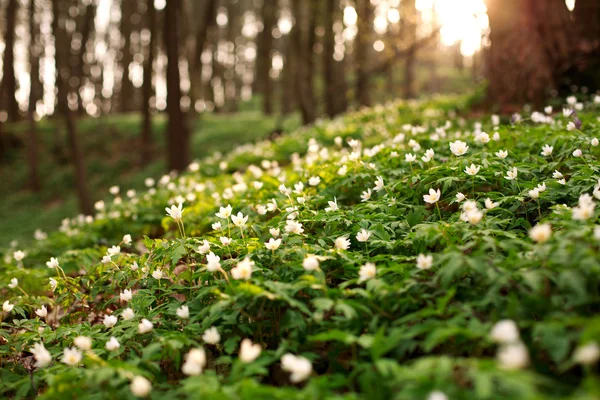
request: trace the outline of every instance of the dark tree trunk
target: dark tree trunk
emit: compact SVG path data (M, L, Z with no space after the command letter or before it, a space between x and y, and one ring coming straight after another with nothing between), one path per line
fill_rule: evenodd
M154 5L154 0L147 0L147 27L150 33L150 40L147 46L143 75L143 110L142 142L141 161L143 166L148 165L152 157L152 121L150 100L154 92L152 82L153 72L154 52L157 32L156 25L156 11Z
M566 88L578 80L593 54L593 48L585 48L563 0L549 0L545 1L531 0L486 0L491 32L490 36L491 44L486 62L486 76L489 83L487 95L489 103L504 106L532 103L539 108L553 89Z
M69 50L69 48L60 44L65 42L64 37L64 33L59 25L60 14L59 1L53 1L52 6L53 14L52 29L55 39L55 59L56 69L57 105L58 111L63 117L65 121L67 130L67 137L74 169L80 211L82 214L89 215L93 214L93 209L87 186L87 180L83 154L79 143L73 114L69 108L68 103L68 96L69 88L65 78L63 75L66 70L62 63L66 58L65 50Z
M271 53L273 46L273 37L272 32L276 22L276 14L277 0L264 0L262 9L263 29L259 35L257 45L257 82L256 87L259 92L263 94L263 112L268 115L273 114L273 83L270 74L272 64Z
M356 98L360 106L369 106L371 105L369 64L372 52L373 36L373 8L369 0L356 0L356 11L358 16L357 23L358 32L355 41L355 60L357 64L356 91Z
M225 81L224 83L226 108L228 112L234 112L238 111L240 87L237 73L238 59L237 55L238 47L235 40L239 37L241 28L241 2L239 1L236 3L230 3L227 8L228 15L227 36L227 41L232 43L232 52L233 61L225 75Z
M191 82L192 88L190 91L194 100L203 97L201 98L207 97L202 94L202 68L203 66L201 56L206 47L208 41L209 31L213 28L216 23L216 16L218 0L204 0L194 4L194 6L198 7L198 28L195 37L195 46L194 57L191 61Z
M36 41L37 35L37 25L35 19L36 12L35 1L30 0L29 15L29 23L30 41L29 50L30 72L30 90L28 112L29 127L28 136L28 157L30 173L30 186L32 191L37 192L41 191L41 183L39 175L38 158L38 148L37 133L35 117L36 102L39 97L40 82L39 81L39 49L40 47Z
M416 43L417 19L417 12L415 0L405 0L401 3L404 17L402 24L402 34L406 41L411 44ZM415 69L416 61L416 48L411 46L406 55L404 67L404 84L403 97L408 99L416 97L415 81L416 79Z
M325 100L325 112L329 117L333 117L337 114L335 104L336 91L335 78L336 73L334 66L334 50L335 44L333 27L334 19L334 13L337 6L337 0L325 0L324 25L323 52L323 78L325 86L324 94Z
M120 110L124 112L130 112L136 110L136 103L134 97L134 87L132 82L129 78L129 66L133 60L133 56L131 50L131 45L132 23L131 18L135 11L137 1L125 0L121 0L121 16L120 31L123 38L122 57L121 62L123 70L123 74L121 82L120 95Z
M8 0L6 12L6 27L4 41L5 45L3 65L3 77L2 81L4 100L4 106L8 114L8 121L15 121L20 119L18 104L15 97L16 89L16 82L14 66L14 55L15 33L15 28L19 4L19 0Z
M310 74L308 71L307 59L313 56L312 51L308 49L308 44L307 25L309 25L307 15L308 11L307 3L298 1L293 3L293 9L294 17L296 22L290 33L294 49L294 55L293 59L296 73L295 82L295 90L302 117L303 124L311 124L316 118L315 102L310 88L309 79Z
M82 37L80 50L79 51L77 69L77 75L80 87L84 85L85 68L84 70L85 62L85 57L87 45L90 35L94 27L94 21L96 10L95 2L91 2L86 8L86 13L85 13L83 26L81 31ZM79 91L77 91L78 99L78 110L80 114L84 114L84 108L81 95Z
M166 2L165 10L164 41L166 49L167 60L167 111L168 115L167 138L167 167L171 170L182 171L186 169L190 161L189 134L185 120L185 116L181 109L180 103L181 99L179 60L178 20L181 7L181 0L170 0Z

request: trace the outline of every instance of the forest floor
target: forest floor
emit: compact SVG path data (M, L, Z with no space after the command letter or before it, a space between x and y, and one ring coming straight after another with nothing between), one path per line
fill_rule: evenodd
M5 246L15 240L24 243L30 242L36 229L55 231L62 219L77 214L78 208L72 168L69 162L64 129L57 130L57 121L45 121L38 122L40 173L43 189L38 195L28 189L28 173L27 154L24 146L11 150L7 159L0 163L0 240L0 245ZM144 181L148 176L157 179L166 172L163 155L166 120L161 115L153 119L153 137L155 141L155 150L152 162L144 168L140 162L139 142L141 122L140 114L116 115L105 118L82 118L78 124L79 132L84 150L89 187L94 202L108 196L108 188L116 184L124 191L131 189L140 190L144 188ZM243 111L233 114L209 114L192 122L192 158L198 159L217 152L228 152L238 145L268 138L278 124L277 118L265 116L257 111ZM284 131L291 131L301 123L297 116L292 116L280 122ZM19 138L23 137L28 123L22 123L4 128Z

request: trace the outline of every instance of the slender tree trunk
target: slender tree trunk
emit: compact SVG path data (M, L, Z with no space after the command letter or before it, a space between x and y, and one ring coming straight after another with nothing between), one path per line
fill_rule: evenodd
M147 166L152 157L152 121L150 100L154 92L152 83L153 73L154 52L157 32L156 25L156 11L154 5L154 0L147 0L147 27L150 33L150 40L148 44L143 73L143 110L142 142L141 161L143 166Z
M202 70L203 66L201 57L206 47L208 40L209 32L216 23L216 16L218 0L204 0L193 4L198 7L198 19L199 23L195 38L195 48L193 60L190 60L191 64L191 74L190 78L192 87L190 91L194 99L203 98L207 97L202 94Z
M335 8L338 7L337 0L325 0L324 25L323 52L323 79L325 86L324 94L325 100L325 108L326 114L330 117L334 117L337 113L335 101L336 93L336 74L334 66L334 50L335 44L333 27Z
M402 35L408 43L412 44L416 42L417 20L417 12L415 0L405 0L401 3L404 17L402 24ZM416 79L415 71L416 57L416 48L410 48L405 58L404 83L403 97L408 99L416 97L415 81Z
M69 108L68 103L68 94L69 88L63 74L66 69L63 65L63 61L66 57L65 51L69 49L59 44L64 43L63 37L64 33L59 25L60 14L59 1L53 1L52 4L53 13L52 30L55 37L55 63L57 71L56 76L56 81L58 106L58 112L63 115L66 124L68 141L75 174L76 186L78 195L80 212L86 215L94 214L87 186L87 180L83 154L79 143L73 114Z
M357 102L361 106L371 106L370 83L368 70L370 57L372 53L373 19L373 8L369 0L356 0L356 10L358 17L357 24L358 32L355 41L355 60L357 64L356 93Z
M258 38L257 55L257 87L263 95L263 112L268 115L273 114L273 83L270 74L272 64L271 53L273 46L273 38L272 31L276 23L275 13L277 4L276 0L264 0L262 11L263 29Z
M189 135L185 120L185 116L181 109L180 103L181 99L179 60L178 20L181 7L181 0L170 0L166 2L165 11L164 39L167 57L167 110L168 116L167 139L167 165L170 170L182 171L186 169L190 161Z
M129 67L133 59L133 56L131 52L131 45L132 23L131 18L134 12L137 2L129 0L121 0L121 16L120 31L123 38L122 57L121 62L123 70L123 74L121 82L120 97L120 110L124 112L130 112L135 110L136 103L134 97L134 87L132 82L129 78Z
M4 105L8 114L8 121L15 121L20 119L18 104L15 97L17 87L16 83L14 63L15 30L19 0L8 0L6 12L6 27L4 41L5 45L3 65L3 85Z
M236 3L230 3L227 9L228 15L227 38L228 42L232 43L232 59L233 61L225 75L225 94L226 108L228 112L234 112L238 111L238 103L239 99L238 92L238 73L237 75L238 59L237 54L238 48L236 41L240 34L240 26L241 18L240 13L241 7L240 0Z
M296 22L290 34L293 41L294 53L293 59L296 73L295 84L297 99L301 111L303 123L308 124L312 123L316 118L315 102L308 84L310 75L308 71L307 58L312 56L312 51L308 52L308 38L307 31L308 19L306 15L308 11L306 2L293 2L293 11Z
M38 158L38 146L35 116L36 103L39 96L39 89L40 85L39 78L39 47L36 42L37 32L37 25L35 21L36 9L35 4L35 0L30 0L29 15L29 23L30 41L29 50L30 72L30 90L28 112L29 127L28 136L28 155L30 174L30 185L33 192L39 192L41 189L41 183L39 175Z
M91 2L86 8L86 13L85 13L83 26L81 32L82 36L81 45L78 56L77 75L80 87L84 85L85 70L84 69L87 44L91 33L94 28L94 21L96 10L95 2ZM81 115L85 112L81 94L78 90L77 92L78 98L78 110Z

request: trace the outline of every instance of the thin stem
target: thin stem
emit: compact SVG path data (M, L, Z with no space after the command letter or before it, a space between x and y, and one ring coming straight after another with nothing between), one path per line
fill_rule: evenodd
M20 290L18 291L20 291L27 297L29 297L29 295L18 285L15 287Z
M229 279L227 274L220 266L218 270L221 274L222 274L228 283L229 283Z
M440 220L441 222L442 220L441 212L440 210L438 202L434 203L436 204L436 209L437 209Z
M540 200L538 199L537 198L538 209L538 213L540 220L542 219L541 210Z

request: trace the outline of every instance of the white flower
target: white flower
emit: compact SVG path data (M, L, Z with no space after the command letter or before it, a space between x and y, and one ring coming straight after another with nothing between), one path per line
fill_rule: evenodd
M536 188L533 189L528 191L528 195L533 199L538 199L539 197L540 191Z
M505 179L510 180L514 180L516 179L518 175L518 171L516 167L511 168L513 169L508 170L506 174Z
M416 260L416 264L418 269L425 270L430 269L433 264L433 257L434 256L430 255L419 254Z
M505 159L508 155L508 151L506 150L500 150L496 152L495 155L501 159Z
M148 320L144 318L145 319L142 319L138 326L138 331L140 334L144 334L149 332L152 331L153 327L153 323Z
M253 344L250 339L246 338L241 343L239 355L240 360L244 363L249 363L255 360L260 354L262 350L260 344Z
M567 131L572 131L577 129L575 123L572 121L570 121L568 122L566 127Z
M104 264L109 264L111 261L111 256L107 255L103 256L103 257L101 261Z
M59 263L57 258L52 257L50 260L51 261L46 262L47 267L50 268L55 268L59 267Z
M492 124L495 126L499 125L500 121L500 117L497 115L492 115L491 118Z
M110 328L114 327L117 323L118 320L116 316L112 315L106 315L104 316L103 325L104 323L105 327Z
M455 156L459 156L463 155L468 151L469 147L465 142L458 140L454 142L451 142L449 145L451 151Z
M580 346L576 349L573 355L573 360L577 363L587 365L592 365L598 362L600 355L600 348L596 342L591 342L585 345Z
M500 140L500 136L498 132L494 132L493 136L492 134L492 138L494 141L498 141Z
M286 222L285 231L289 233L302 234L304 231L301 223L294 220L288 219Z
M499 205L498 204L497 202L493 202L490 198L486 198L484 202L486 209L490 210L495 208Z
M176 309L176 313L179 318L184 319L190 318L189 317L189 307L186 305L182 305L182 306Z
M367 190L362 192L361 197L361 201L364 202L368 201L371 197L372 192L371 189L367 189Z
M577 149L573 151L572 155L575 157L581 157L582 155L582 151L579 149Z
M347 250L350 246L350 241L347 237L343 236L335 239L334 244L335 249L340 250Z
M270 227L269 232L274 238L277 238L280 234L280 229L278 228L271 228Z
M211 225L213 230L220 230L222 227L221 222L217 221L219 222L216 222Z
M3 303L3 311L7 313L10 313L14 307L13 303L12 305L8 300Z
M130 389L133 395L137 397L147 397L150 393L152 389L151 382L147 379L141 376L135 376L132 380L130 385Z
M231 243L232 242L232 238L226 237L227 236L222 236L219 238L221 243L225 246L229 246Z
M275 250L279 248L281 244L281 239L277 239L272 238L271 237L269 241L264 243L266 248L269 250Z
M498 351L497 356L499 362L502 369L512 370L517 369L522 369L528 365L529 361L528 351L524 344L520 342L515 342L517 343L513 343L502 345Z
M312 271L318 269L319 267L319 261L317 257L309 255L304 258L303 263L303 268L308 271Z
M66 364L72 366L79 364L82 358L82 354L78 349L74 348L65 348L64 351L61 361Z
M182 220L183 208L182 203L178 203L180 204L178 206L172 205L169 209L169 207L165 208L166 211L168 216L169 216L176 221L180 221Z
M382 177L381 176L377 176L375 183L374 181L375 185L374 190L377 191L379 191L383 189L384 187L384 182Z
M84 336L77 336L74 340L74 345L80 349L86 351L86 350L90 350L92 347L92 339L88 337Z
M54 278L49 278L49 283L51 287L51 288L53 292L56 288L58 283Z
M549 115L552 114L553 108L552 106L547 106L544 108L544 112Z
M115 195L115 196L119 194L120 190L121 189L117 186L113 186L109 188L109 190L110 194Z
M567 104L572 105L573 105L577 102L577 98L575 96L571 95L566 98Z
M210 344L215 344L219 343L221 338L219 333L216 327L213 326L206 330L202 336L202 340L207 343Z
M244 227L246 224L248 220L248 216L245 216L240 212L239 211L237 215L231 215L231 219L235 226L240 227Z
M306 380L312 373L312 364L308 359L288 353L281 358L282 369L285 371L290 372L290 382L295 383L300 382Z
M22 250L18 250L13 253L13 258L18 262L22 261L26 255L25 252L21 251Z
M491 340L497 343L511 343L519 341L519 332L516 324L513 320L507 319L505 320L501 320L494 324L490 333Z
M590 140L592 141L590 142L593 147L597 147L600 143L598 138L594 138Z
M440 199L441 195L441 193L439 189L435 190L433 189L429 189L429 194L427 195L423 195L423 199L426 203L433 204L437 203Z
M309 178L309 185L312 186L316 186L320 183L321 179L321 178L317 176L312 176L314 177Z
M574 110L569 108L563 108L562 112L564 117L570 117L572 114Z
M125 308L121 314L122 319L123 317L123 320L132 320L135 316L134 310L130 308Z
M466 198L466 197L462 192L458 192L456 195L457 202L461 202L465 200Z
M490 140L490 139L489 135L485 132L482 132L477 135L476 136L475 140L477 141L475 142L481 142L479 143L485 144L489 142Z
M369 239L371 235L371 232L366 230L367 229L362 229L357 233L356 237L359 242L367 242Z
M542 148L541 155L546 157L552 155L553 150L553 146L551 146L547 144L545 144Z
M529 235L532 240L539 243L543 243L547 241L551 237L552 231L550 224L546 223L540 223L535 226L529 231Z
M185 362L182 366L182 371L185 375L192 376L196 376L201 374L203 369L206 364L206 356L205 352L203 348L196 348L192 349L187 353Z
M287 196L289 196L291 194L292 190L288 188L283 184L281 184L278 188L281 193ZM219 216L218 214L217 216Z
M220 269L221 268L220 261L220 257L216 255L212 252L211 252L206 256L207 260L207 270L210 272L214 272Z
M205 254L209 252L210 250L210 244L205 238L202 243L198 248L198 252L201 254Z
M41 318L46 318L48 314L47 308L44 306L43 306L39 309L35 310L36 315L37 315Z
M47 366L51 363L52 359L51 355L42 343L35 343L30 350L34 357L36 361L35 366L38 368L42 368Z
M163 277L163 271L160 269L156 269L156 270L152 272L152 277L157 280L161 280Z
M434 391L428 394L427 400L448 400L448 398L445 393L444 393L440 391Z
M541 182L543 183L537 185L536 189L541 193L541 192L545 192L547 188L546 189L546 185L545 182Z
M594 239L599 240L600 240L600 225L598 225L594 227L593 236L594 234Z
M377 270L375 264L373 263L367 262L367 263L361 266L359 270L359 277L358 282L361 283L367 280L374 278L376 275Z
M106 349L110 351L114 351L119 349L120 348L120 344L116 338L114 337L110 337L110 339L105 345Z
M334 196L334 201L328 201L329 207L326 207L325 210L327 212L337 211L338 209L337 201L335 197Z
M405 155L405 161L411 163L415 161L416 161L416 155L412 154L413 153L409 153Z
M132 294L131 290L127 289L126 289L120 293L120 299L123 301L127 302L131 300L132 298Z
M233 279L240 280L247 280L251 278L252 270L255 263L247 257L246 257L233 268L231 270L231 274Z
M123 244L127 245L131 243L132 242L132 238L130 234L125 234L127 235L124 235L122 240Z
M559 179L563 178L563 174L557 170L556 169L553 173L553 178L558 179Z
M473 164L469 165L471 166L466 167L464 172L469 175L472 176L476 175L479 171L481 167L482 166L477 166Z
M12 289L16 288L18 285L18 280L17 278L13 278L12 277L10 285L9 283L8 286L8 287Z

